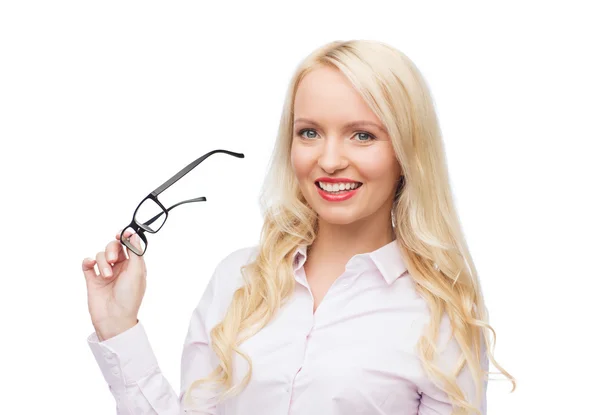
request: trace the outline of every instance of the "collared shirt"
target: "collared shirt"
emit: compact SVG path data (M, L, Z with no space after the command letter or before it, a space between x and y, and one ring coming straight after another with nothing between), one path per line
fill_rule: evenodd
M452 409L448 396L427 377L418 358L416 346L429 317L427 304L419 294L394 241L372 252L354 255L348 262L343 273L333 282L313 315L313 297L304 270L307 253L306 246L300 246L295 253L293 265L296 284L291 299L283 305L270 323L239 347L251 357L253 372L249 385L238 395L217 404L209 392L197 391L192 395L205 404L196 412L184 412L181 399L191 382L208 375L219 363L211 348L210 330L223 319L235 290L243 284L240 267L253 259L258 251L256 246L235 250L219 263L191 317L181 359L181 386L177 394L163 375L141 322L132 328L101 343L93 332L88 338L88 343L116 401L118 415L144 414L177 415L186 413L230 415L250 414L273 415L342 415L365 414L392 415L449 415ZM438 363L448 373L455 367L460 349L451 335L449 320L445 314L440 327L438 345L442 350ZM466 365L458 377L458 383L471 403L475 398L475 386ZM234 382L240 382L248 369L246 361L234 352ZM486 414L485 391L488 384L484 381L484 394L479 410ZM485 357L481 366L487 371L488 363Z

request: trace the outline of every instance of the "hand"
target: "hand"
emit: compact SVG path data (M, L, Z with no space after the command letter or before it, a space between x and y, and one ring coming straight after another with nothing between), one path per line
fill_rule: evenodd
M143 257L139 257L120 243L120 230L116 236L116 241L109 242L104 251L97 252L95 260L89 258L83 259L82 268L86 281L88 297L88 307L93 325L100 341L113 337L136 325L138 321L137 316L146 288L146 266ZM139 237L136 233L130 240L135 246L140 247ZM127 237L133 234L130 229L123 236ZM97 264L100 272L99 276L93 267ZM124 251L128 251L129 259Z

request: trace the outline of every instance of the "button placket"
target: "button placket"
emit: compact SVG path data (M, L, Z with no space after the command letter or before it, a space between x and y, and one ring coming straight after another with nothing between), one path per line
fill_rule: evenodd
M297 369L290 382L285 385L284 389L290 401L291 406L291 400L293 396L293 391L294 385L298 377L302 371L305 365L307 354L310 336L315 326L315 317L312 311L313 303L312 294L308 294L310 295L309 308L308 307L310 318L305 321L306 326L308 326L308 330L304 339L304 348L303 352L302 359ZM307 291L310 293L310 290Z

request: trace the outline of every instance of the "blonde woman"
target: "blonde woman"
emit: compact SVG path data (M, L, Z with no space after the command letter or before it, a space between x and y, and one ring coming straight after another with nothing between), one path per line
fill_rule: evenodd
M418 69L403 53L379 41L335 41L314 51L299 66L290 83L269 170L260 199L265 221L258 246L238 247L219 263L190 320L181 361L181 389L177 394L161 372L137 313L145 290L145 265L142 256L127 254L118 240L112 241L93 260L85 259L82 266L87 282L89 309L95 331L87 340L117 403L117 414L166 414L197 413L227 415L253 414L270 415L357 414L414 415L485 414L489 360L514 384L514 380L492 357L487 313L477 274L461 229L450 189L442 139L430 93Z

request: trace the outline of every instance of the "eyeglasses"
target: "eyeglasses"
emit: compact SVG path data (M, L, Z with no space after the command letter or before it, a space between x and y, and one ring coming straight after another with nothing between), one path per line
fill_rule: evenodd
M148 244L145 232L152 233L156 233L162 228L168 217L169 211L180 205L188 203L206 201L206 197L199 197L183 201L166 208L163 205L158 199L159 195L210 156L216 153L224 153L239 158L244 158L244 154L232 152L227 150L213 150L200 157L181 170L167 181L152 192L142 200L134 212L131 223L122 230L120 237L121 243L131 250L135 254L139 256L144 255ZM130 239L135 232L139 237L140 247L133 244ZM128 237L123 237L127 230L134 232Z

